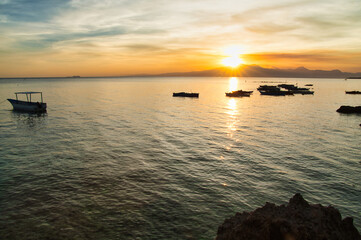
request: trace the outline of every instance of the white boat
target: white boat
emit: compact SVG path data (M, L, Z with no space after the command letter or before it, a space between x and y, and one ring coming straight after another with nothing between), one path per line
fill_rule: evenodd
M12 105L14 110L20 111L33 112L45 112L47 107L46 103L43 102L43 99L42 92L16 92L15 95L16 95L16 99L7 99ZM40 94L41 98L41 101L33 102L32 101L32 94ZM26 100L28 101L23 101L18 99L18 94L22 95L26 95Z

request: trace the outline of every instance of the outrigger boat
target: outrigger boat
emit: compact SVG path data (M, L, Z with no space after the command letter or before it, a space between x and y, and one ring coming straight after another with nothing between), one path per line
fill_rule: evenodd
M250 97L250 95L254 92L252 91L247 91L239 90L235 90L237 91L228 92L224 93L227 95L225 96L232 97L244 97L242 96Z
M17 99L7 99L12 105L14 110L20 111L33 112L46 112L47 104L43 102L43 99L42 92L15 92L16 98ZM40 94L41 96L41 102L32 102L32 94ZM18 94L22 95L26 95L26 97L27 101L18 100Z

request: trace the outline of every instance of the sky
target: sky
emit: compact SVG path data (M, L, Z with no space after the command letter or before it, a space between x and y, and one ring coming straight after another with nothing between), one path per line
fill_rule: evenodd
M311 69L322 69L327 70L338 69L351 72L361 72L361 0L176 0L44 0L0 0L0 77L55 77L79 75L84 76L110 76L197 71L221 67L224 59L235 54L246 64L256 64L264 67L295 68L302 66Z

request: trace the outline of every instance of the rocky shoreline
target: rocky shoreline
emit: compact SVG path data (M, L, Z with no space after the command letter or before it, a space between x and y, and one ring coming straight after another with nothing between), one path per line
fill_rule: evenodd
M349 217L342 219L339 211L335 208L331 206L326 207L319 204L311 205L298 193L292 197L287 205L283 205L277 206L272 203L266 203L264 207L259 208L252 212L235 213L237 215L225 220L223 224L219 226L217 234L216 240L308 240L361 240L361 235L353 224L353 218Z

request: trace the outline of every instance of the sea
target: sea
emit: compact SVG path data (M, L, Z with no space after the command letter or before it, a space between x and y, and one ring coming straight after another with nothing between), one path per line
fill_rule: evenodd
M352 216L356 227L361 231L361 116L335 112L342 105L361 106L361 95L347 95L344 90L361 90L361 80L352 79L250 78L196 77L178 78L159 77L135 78L74 78L0 79L0 239L210 239L214 239L219 225L237 212L251 211L269 202L285 205L295 193L301 193L306 200L313 204L331 205L338 209L343 217ZM6 98L15 98L14 91L41 91L49 109L45 114L15 113ZM275 96L263 96L255 89L260 85L274 85L282 83L296 84L300 87L311 84L315 95ZM239 89L255 91L250 97L232 98L225 96L225 92ZM172 92L199 92L199 98L172 97ZM40 101L34 94L33 101Z

